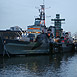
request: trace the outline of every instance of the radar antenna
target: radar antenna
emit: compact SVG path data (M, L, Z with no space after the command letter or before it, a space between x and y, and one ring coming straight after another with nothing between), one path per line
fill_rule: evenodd
M43 0L43 6L45 1L46 0Z

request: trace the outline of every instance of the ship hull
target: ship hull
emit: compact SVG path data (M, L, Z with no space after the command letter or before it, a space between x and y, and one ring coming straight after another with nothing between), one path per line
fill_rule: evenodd
M14 55L18 55L23 54L21 55L32 54L48 54L49 52L49 47L48 43L43 43L35 42L31 42L29 43L25 44L27 43L23 44L19 43L18 44L16 43L9 43L5 44L5 50L10 54Z
M62 46L62 52L71 52L73 49L73 44L69 44L66 46Z
M0 55L3 54L4 47L1 37L0 38Z
M53 46L51 50L52 50L52 53L60 53L58 52L62 53L66 52L70 52L74 51L74 45L72 44L67 44L69 45L63 44L53 44Z

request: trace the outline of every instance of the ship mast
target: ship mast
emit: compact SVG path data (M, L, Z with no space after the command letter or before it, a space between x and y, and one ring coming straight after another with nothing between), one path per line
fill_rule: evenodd
M44 0L43 0L43 4L41 6L40 4L40 9L38 9L40 14L39 13L39 18L35 18L35 23L36 25L37 21L40 21L38 25L44 27L45 27L45 9ZM38 8L37 6L36 8Z
M44 2L46 1L43 0L43 4L44 6Z
M43 4L39 6L41 6L41 9L39 9L40 15L39 14L40 18L40 24L41 26L45 26L45 9L44 0L43 0Z
M56 38L57 36L61 37L61 29L62 31L61 25L62 23L61 22L66 20L64 19L60 19L60 14L56 14L56 18L55 19L51 19L51 21L54 21L55 30L55 34L54 34Z

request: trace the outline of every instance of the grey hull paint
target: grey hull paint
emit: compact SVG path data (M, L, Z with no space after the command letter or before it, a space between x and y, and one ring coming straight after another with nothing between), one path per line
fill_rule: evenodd
M22 55L31 54L46 54L44 53L48 54L49 52L49 44L47 43L45 43L37 45L39 43L35 42L31 42L30 44L21 44L11 43L7 43L5 46L6 51L10 54L16 55L17 54L24 54Z
M53 49L53 53L60 52L71 52L73 49L73 44L67 44L69 45L63 44L61 45L63 46L57 47L54 46ZM58 46L59 46L59 45L58 44Z

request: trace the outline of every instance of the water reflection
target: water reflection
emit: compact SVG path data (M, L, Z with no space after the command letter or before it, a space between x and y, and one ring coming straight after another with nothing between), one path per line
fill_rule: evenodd
M0 77L77 77L77 61L76 57L77 59L77 54L69 53L65 53L67 54L56 54L51 56L45 55L47 56L19 56L8 58L1 58L0 56Z

